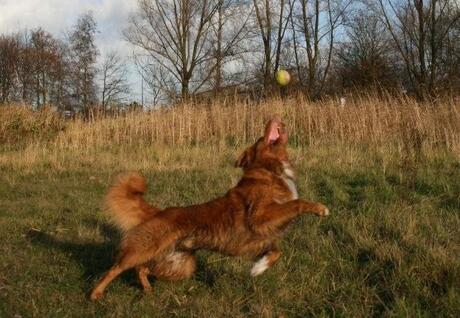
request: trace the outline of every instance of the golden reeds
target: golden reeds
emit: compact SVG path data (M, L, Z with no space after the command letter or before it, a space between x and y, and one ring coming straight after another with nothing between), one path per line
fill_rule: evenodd
M339 100L332 98L324 101L310 102L302 98L274 99L258 103L241 101L233 103L221 101L208 105L186 103L172 107L164 107L147 112L131 112L112 117L99 117L90 122L78 118L65 122L49 111L39 112L28 111L23 108L4 108L0 110L0 137L2 141L16 141L19 136L10 136L16 132L25 136L32 141L48 139L48 143L57 149L81 149L104 146L123 145L160 145L182 146L199 144L216 145L228 144L233 145L242 145L253 141L259 136L267 119L277 115L287 124L293 144L309 146L323 144L369 145L377 147L390 145L402 150L416 138L423 149L443 149L460 154L460 101L452 99L435 105L423 104L409 98L388 97L383 99L370 96L349 99L344 107ZM27 130L28 124L36 128ZM15 129L14 122L21 127Z
M49 140L55 137L57 133L64 129L65 123L56 112L52 111L51 108L47 107L38 112L33 111L23 105L11 105L9 106L0 106L0 143L9 144L21 143L33 141L38 141Z

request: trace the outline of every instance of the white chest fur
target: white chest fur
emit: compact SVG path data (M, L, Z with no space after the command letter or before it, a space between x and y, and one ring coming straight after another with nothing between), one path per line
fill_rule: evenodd
M283 166L284 170L282 175L281 177L284 182L289 189L292 195L292 200L294 200L298 199L298 194L296 186L294 180L294 173L289 163L287 162L283 162Z

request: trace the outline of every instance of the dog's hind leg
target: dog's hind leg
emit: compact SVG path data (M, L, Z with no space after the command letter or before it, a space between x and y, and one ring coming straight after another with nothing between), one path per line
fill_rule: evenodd
M108 271L92 291L90 297L92 301L102 298L103 294L104 291L108 284L125 270L129 268L124 268L117 264L116 264Z
M196 261L195 256L187 252L172 251L174 252L168 254L159 260L152 261L146 264L136 267L137 274L144 291L146 293L151 291L152 287L148 279L149 274L155 276L156 278L170 280L174 281L189 278L196 271Z
M122 251L118 259L119 259L109 270L103 277L92 291L90 296L91 300L97 300L101 298L105 289L110 283L112 281L123 272L138 265L146 262L150 257L135 252L131 250L126 251Z
M150 270L149 267L145 265L141 265L136 268L138 276L139 279L145 293L147 293L151 291L152 289L152 287L148 279L148 275L150 274Z
M191 276L195 272L196 268L196 257L188 252L178 251L174 251L167 255L162 259L156 262L154 266L151 269L151 273L156 277L160 279L173 280L173 281L185 279Z
M93 290L90 297L93 301L101 298L105 289L110 283L114 279L123 272L131 268L142 265L160 255L177 240L178 234L177 232L156 232L157 237L153 237L152 232L145 232L139 231L129 237L125 238L125 242L122 243L123 247L115 264L104 276L99 282ZM144 241L138 239L150 235L150 240L149 244L138 244ZM142 275L141 283L146 281L144 278L145 271Z

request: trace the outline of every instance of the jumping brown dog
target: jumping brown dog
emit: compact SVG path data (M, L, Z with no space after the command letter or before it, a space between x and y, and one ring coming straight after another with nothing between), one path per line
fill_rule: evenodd
M144 178L135 172L119 178L106 195L106 204L115 224L121 229L123 235L117 260L92 291L91 300L100 299L107 285L124 271L135 267L144 290L149 292L152 288L147 277L152 275L158 278L176 280L189 277L194 273L196 266L194 252L198 249L207 249L229 255L257 259L251 270L251 275L257 276L273 265L281 255L277 243L287 225L298 216L305 213L312 213L322 217L328 215L329 211L324 205L299 199L294 181L294 173L287 157L286 147L288 138L284 125L275 119L266 124L264 136L243 152L235 165L243 169L244 175L237 185L228 191L226 195L206 203L187 207L173 207L161 210L146 203L143 198L146 187Z

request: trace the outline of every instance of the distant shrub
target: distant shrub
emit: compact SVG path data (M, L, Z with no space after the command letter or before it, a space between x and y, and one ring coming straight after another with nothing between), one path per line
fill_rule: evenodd
M39 111L33 111L26 107L22 106L4 106L0 108L0 143L27 143L33 140L41 141L53 139L59 131L63 130L65 123L56 112L53 111L49 108L45 108Z

